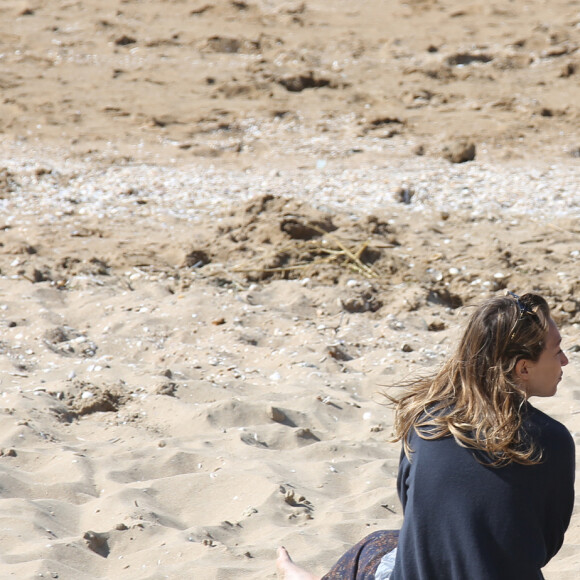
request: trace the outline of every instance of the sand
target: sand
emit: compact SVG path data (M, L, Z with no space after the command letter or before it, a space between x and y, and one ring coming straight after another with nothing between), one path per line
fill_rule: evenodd
M0 578L239 579L275 578L275 548L283 543L299 563L322 574L348 546L373 530L400 527L402 515L395 488L399 446L389 442L393 416L380 393L403 379L433 371L448 355L473 304L507 290L542 292L550 302L570 361L556 397L534 403L565 423L580 443L580 86L580 7L574 2L461 3L456 0L395 2L247 1L3 1L0 6ZM544 571L547 580L573 580L580 569L580 511L578 503L562 550Z

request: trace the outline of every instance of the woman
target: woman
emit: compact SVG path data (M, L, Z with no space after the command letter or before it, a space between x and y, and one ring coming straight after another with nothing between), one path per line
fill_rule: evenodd
M574 498L575 449L572 437L563 425L532 406L528 398L553 396L568 360L560 346L561 338L546 301L537 294L509 295L490 299L473 312L456 352L434 377L413 382L399 399L388 397L395 406L394 438L403 442L398 478L398 491L405 515L402 530L375 532L350 549L322 580L528 580L544 578L540 570L559 550L572 513ZM295 565L284 548L278 549L278 573L287 580L315 580L319 578Z

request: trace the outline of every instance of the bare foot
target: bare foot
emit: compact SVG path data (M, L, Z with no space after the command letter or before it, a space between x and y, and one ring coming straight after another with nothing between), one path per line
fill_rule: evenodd
M287 551L284 547L279 547L277 560L276 562L279 578L285 580L320 580L320 577L314 575L301 568L294 563L290 557Z

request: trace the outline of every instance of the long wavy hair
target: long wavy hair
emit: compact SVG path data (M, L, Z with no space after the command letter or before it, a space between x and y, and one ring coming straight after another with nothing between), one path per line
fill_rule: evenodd
M395 408L394 441L403 441L405 453L412 460L412 451L409 440L412 429L423 439L437 439L451 435L459 445L484 453L486 464L499 466L514 462L522 464L534 464L541 461L541 451L526 434L522 426L526 395L516 381L515 368L518 361L522 359L537 361L543 351L550 324L550 309L545 299L537 294L526 294L520 297L513 295L492 298L477 308L470 318L456 351L435 375L406 383L405 392L399 397L387 396Z

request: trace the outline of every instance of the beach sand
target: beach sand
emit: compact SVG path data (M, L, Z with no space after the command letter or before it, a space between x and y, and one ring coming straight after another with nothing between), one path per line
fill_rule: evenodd
M472 305L507 290L540 292L550 301L570 361L556 397L533 402L566 425L580 443L580 7L575 2L388 1L323 1L3 0L0 13L0 578L233 580L275 578L275 551L283 544L299 563L322 575L349 545L374 530L399 528L403 518L395 487L400 446L389 442L393 417L381 393L405 379L433 372L451 351ZM580 570L580 507L578 503L563 548L545 570L547 580L573 580Z

